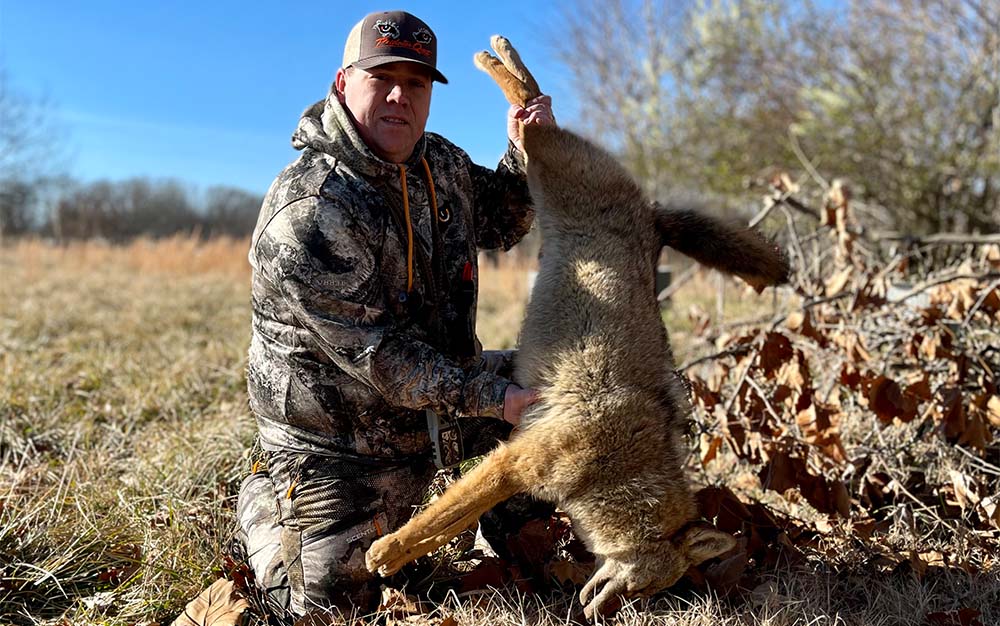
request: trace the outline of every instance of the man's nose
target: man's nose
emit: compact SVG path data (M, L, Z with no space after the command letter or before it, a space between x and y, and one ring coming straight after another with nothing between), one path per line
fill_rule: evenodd
M392 87L387 97L387 101L396 102L403 105L408 104L408 98L402 84L397 84Z

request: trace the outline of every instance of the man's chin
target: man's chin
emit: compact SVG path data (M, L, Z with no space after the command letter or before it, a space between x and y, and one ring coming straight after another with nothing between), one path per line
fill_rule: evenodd
M410 141L408 137L406 141L385 141L379 142L379 153L382 158L391 162L403 162L411 155L416 144L416 141Z

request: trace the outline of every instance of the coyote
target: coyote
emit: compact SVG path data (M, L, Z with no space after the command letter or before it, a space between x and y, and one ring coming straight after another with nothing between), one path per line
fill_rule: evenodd
M574 530L596 556L598 568L579 594L588 618L613 608L619 596L635 597L653 594L675 583L688 567L732 549L734 537L694 521L698 511L684 472L683 424L690 411L686 390L676 371L654 291L655 266L661 246L668 243L704 263L738 275L759 290L787 279L788 266L776 248L752 231L728 226L699 214L652 205L620 164L609 153L568 131L556 127L530 125L522 130L528 180L543 237L541 264L521 332L514 380L523 387L539 389L540 399L527 413L511 441L496 448L476 467L398 531L376 541L366 555L367 568L386 576L451 539L494 505L522 491L556 504L570 516ZM507 40L495 35L490 41L500 60L483 51L475 56L476 65L494 78L510 101L522 105L541 91Z

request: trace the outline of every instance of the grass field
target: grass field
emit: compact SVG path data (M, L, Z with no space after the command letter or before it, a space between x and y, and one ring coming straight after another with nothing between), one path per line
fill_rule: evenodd
M0 624L166 624L225 569L233 532L235 496L254 432L245 396L244 365L249 336L249 274L243 241L174 239L115 248L92 243L59 248L36 242L5 243L0 252ZM1000 621L1000 587L995 566L972 575L952 568L926 577L904 572L880 573L860 559L850 567L836 567L818 560L768 570L756 590L726 598L690 591L624 610L616 620L631 624L731 625L923 624L934 610L945 616L936 624L974 626L955 611L973 606L983 625ZM535 598L505 590L451 601L447 609L462 625L566 623L571 596ZM523 311L525 266L505 263L482 266L480 334L486 347L512 347ZM699 278L676 294L677 305L666 314L681 361L712 347L688 332L717 307L714 279ZM724 321L771 314L771 296L751 300L739 287L727 286ZM703 483L738 478L715 462ZM888 540L922 546L918 539L890 535ZM251 615L250 623L264 623L261 615ZM844 560L850 559L851 546L844 544Z

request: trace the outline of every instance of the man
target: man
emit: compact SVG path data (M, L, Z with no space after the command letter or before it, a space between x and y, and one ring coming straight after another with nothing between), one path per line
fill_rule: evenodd
M374 582L364 566L364 554L372 540L404 523L422 499L435 472L432 435L456 448L438 448L437 459L453 463L461 441L465 457L484 452L513 428L535 395L509 382L510 356L483 353L475 336L477 249L511 247L528 231L533 217L520 148L520 124L555 124L548 96L535 99L526 108L512 107L508 115L509 148L495 172L473 164L466 154L442 137L424 132L434 82L448 82L436 67L437 40L428 26L413 15L400 11L369 14L352 29L330 95L304 112L292 141L303 153L277 177L266 196L251 244L253 328L247 374L250 403L258 424L263 463L243 482L238 503L239 522L258 584L279 604L298 616L317 608L368 605ZM438 420L456 419L462 431L435 429Z

